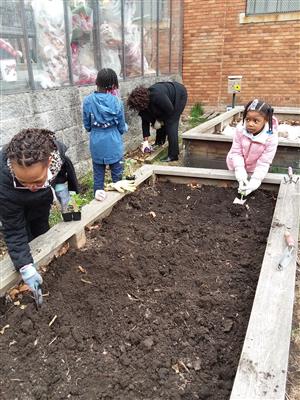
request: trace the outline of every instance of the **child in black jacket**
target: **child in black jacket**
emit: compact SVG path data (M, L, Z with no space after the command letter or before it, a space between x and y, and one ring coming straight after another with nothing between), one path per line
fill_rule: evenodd
M55 140L54 133L44 129L24 129L13 137L9 144L0 151L0 219L2 223L4 236L9 254L15 267L20 273L25 283L34 291L43 280L34 266L29 244L31 240L49 230L49 215L51 205L55 197L54 189L57 184L63 185L66 181L69 187L65 190L79 192L78 184L74 168L70 159L65 155L66 149L65 145Z

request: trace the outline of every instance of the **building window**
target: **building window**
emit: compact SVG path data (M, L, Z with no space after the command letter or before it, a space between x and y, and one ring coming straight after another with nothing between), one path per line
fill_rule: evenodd
M300 0L247 0L246 5L246 15L266 14L275 13L284 13L289 12L300 11Z
M0 3L0 84L1 92L15 90L19 91L27 89L29 80L28 79L27 62L25 44L24 27L22 23L22 17L21 13L20 2L13 0L2 0ZM34 27L32 10L26 6L24 11L28 22L27 30L29 39L33 44L32 48L36 46L36 33ZM34 58L36 54L32 54L32 58Z
M94 83L98 70L104 67L112 67L120 78L125 80L130 78L181 72L182 28L182 0L0 0L0 93L23 91L30 89L46 89L72 85L88 85Z

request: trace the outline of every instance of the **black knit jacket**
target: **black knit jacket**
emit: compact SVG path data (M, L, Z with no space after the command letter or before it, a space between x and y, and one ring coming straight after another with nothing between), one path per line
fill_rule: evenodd
M6 146L0 152L0 219L4 236L8 251L14 265L17 270L25 265L33 262L33 260L28 242L28 236L26 228L26 224L25 213L26 209L38 207L42 204L49 205L53 202L53 193L50 187L34 192L27 190L16 189L13 184L13 177L7 163ZM51 183L52 188L58 183L68 182L68 189L71 191L79 192L79 187L74 167L71 161L65 154L66 150L66 146L60 142L55 141L63 163L59 172L55 179Z

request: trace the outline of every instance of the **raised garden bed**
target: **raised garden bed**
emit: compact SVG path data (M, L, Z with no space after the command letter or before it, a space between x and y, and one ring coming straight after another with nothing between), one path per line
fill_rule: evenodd
M277 263L285 244L281 237L287 225L296 239L299 220L299 195L299 185L281 184L272 223L272 213L277 193L260 191L248 201L248 208L231 205L236 191L230 188L234 178L230 172L163 167L144 167L139 175L139 182L154 177L137 192L118 203L109 218L101 222L100 229L91 230L85 247L80 250L72 250L52 263L45 274L45 291L49 293L42 310L36 313L31 300L24 311L15 305L1 320L1 324L10 326L1 338L2 370L2 398L7 399L21 397L31 399L63 399L68 398L91 399L228 399L239 359L258 278L256 297L263 291L265 297L258 302L265 312L252 313L231 399L280 399L285 386L285 373L277 374L277 369L287 365L288 345L287 336L290 332L294 262L284 271L277 271ZM83 208L83 221L68 224L79 245L79 225L98 218L124 196L110 192L105 204L94 204ZM269 343L264 340L265 323L272 332L271 342L276 344L281 359L277 364L275 351L266 361ZM248 396L239 397L239 377L245 374L245 348L250 365L248 372L249 382L244 383ZM251 320L257 323L257 317L261 323L257 328L259 341L264 344L255 355L251 347L253 329ZM277 188L282 176L268 176L265 182L266 188ZM279 303L283 309L278 311L283 326L278 327L273 308ZM203 182L223 187L196 187ZM274 287L264 286L267 273ZM52 253L59 246L48 241ZM271 388L264 388L265 398L260 390L262 384ZM282 206L288 200L290 207L287 211ZM175 185L164 181L180 182L184 185ZM49 326L56 314L56 320ZM272 392L275 397L267 397Z
M224 128L230 124L235 119L240 118L243 108L237 107L232 110L224 113L217 117L182 134L184 153L183 165L189 167L214 168L227 169L226 162L226 156L232 145L232 137L220 134ZM287 140L283 138L279 138L279 144L270 172L283 172L291 165L295 172L300 174L300 139L294 140ZM275 114L278 119L286 121L293 120L297 118L300 119L300 112L294 109L275 108Z

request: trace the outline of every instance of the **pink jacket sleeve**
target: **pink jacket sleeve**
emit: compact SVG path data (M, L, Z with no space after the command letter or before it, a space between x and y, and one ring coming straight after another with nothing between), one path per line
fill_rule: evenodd
M271 164L276 153L277 148L278 144L278 137L277 133L273 133L270 137L268 141L266 143L265 149L264 151L257 161L255 169L253 173L252 178L258 179L261 181L263 180L268 172L270 165Z
M232 146L227 156L227 163L228 167L230 170L234 170L238 167L245 167L245 165L242 148L242 132L237 128L234 135L233 140Z

